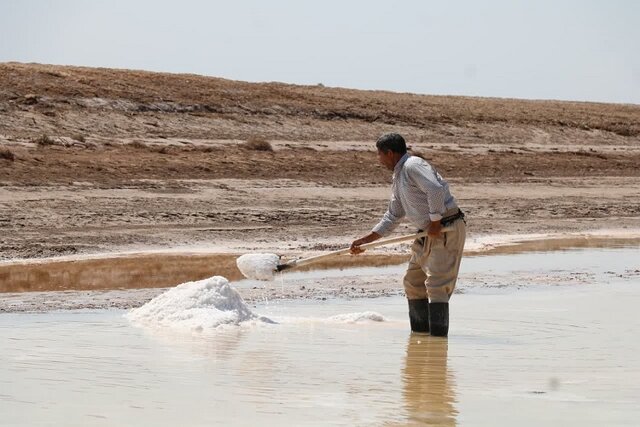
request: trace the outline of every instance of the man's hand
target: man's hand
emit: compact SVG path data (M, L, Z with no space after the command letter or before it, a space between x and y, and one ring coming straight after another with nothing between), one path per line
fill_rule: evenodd
M442 235L441 231L442 227L440 220L436 221L434 221L430 222L429 227L428 225L427 233L430 238L440 238Z
M379 239L381 237L378 233L372 232L367 235L361 238L357 239L353 241L350 247L350 253L354 255L360 254L366 250L360 248L361 245L372 242Z
M363 237L352 242L350 248L350 253L354 255L360 254L361 253L365 251L365 250L360 248L360 245L367 243L364 239Z

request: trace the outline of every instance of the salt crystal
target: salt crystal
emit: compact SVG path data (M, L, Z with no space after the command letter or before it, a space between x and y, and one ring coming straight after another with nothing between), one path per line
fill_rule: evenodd
M267 253L259 253L255 254L246 254L239 257L236 261L238 268L244 276L251 279L264 280L273 280L280 259L279 255Z

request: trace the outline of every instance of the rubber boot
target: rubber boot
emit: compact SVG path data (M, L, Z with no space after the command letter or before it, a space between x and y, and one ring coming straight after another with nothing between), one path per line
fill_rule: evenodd
M413 332L428 333L429 331L429 305L427 299L418 299L414 300L408 300L410 325Z
M449 321L449 305L446 301L445 303L429 303L429 314L430 332L432 336L440 336L445 337L448 335Z

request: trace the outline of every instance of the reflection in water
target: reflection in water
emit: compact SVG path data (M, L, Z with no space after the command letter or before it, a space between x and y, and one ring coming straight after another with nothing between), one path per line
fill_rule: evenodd
M206 332L188 332L177 330L173 330L166 328L159 328L139 326L143 333L154 340L178 351L188 351L191 355L216 361L226 361L234 358L247 332L245 329L235 327L223 328Z
M448 340L438 337L432 337L428 335L411 334L408 343L404 369L402 377L403 383L403 395L408 415L408 425L435 426L455 426L457 412L454 406L455 402L453 376L447 369Z

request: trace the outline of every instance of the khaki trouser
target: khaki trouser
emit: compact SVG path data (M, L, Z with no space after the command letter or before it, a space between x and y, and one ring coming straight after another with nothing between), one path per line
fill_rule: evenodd
M424 299L428 298L430 302L448 302L454 290L456 283L466 236L464 220L457 220L448 227L451 231L443 233L442 237L434 239L428 237L414 241L411 248L412 254L403 282L407 299Z

